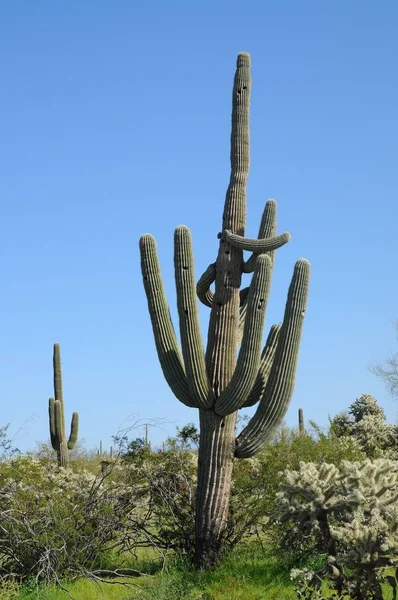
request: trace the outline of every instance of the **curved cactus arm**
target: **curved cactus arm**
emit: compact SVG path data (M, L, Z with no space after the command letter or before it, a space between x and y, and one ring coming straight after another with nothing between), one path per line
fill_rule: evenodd
M199 407L204 409L209 408L213 405L215 399L208 380L206 369L203 345L199 321L196 292L191 234L187 227L181 226L176 228L174 237L175 247L174 259L177 302L179 317L182 350L187 381L191 397L196 401Z
M155 239L150 234L145 234L140 238L141 266L144 284L156 347L160 363L166 380L174 394L182 403L190 407L197 407L197 403L191 397L179 347L173 326L165 294L157 252Z
M63 422L63 416L62 403L58 400L54 400L54 418L56 438L59 446L64 440L64 430L62 426ZM58 450L58 445L57 448Z
M52 448L57 451L57 439L56 435L55 416L55 408L54 404L55 402L54 398L49 398L49 418L50 436Z
M280 337L269 377L263 394L256 412L236 440L235 456L241 458L248 458L257 453L272 431L282 420L288 407L293 391L302 329L307 301L310 271L310 264L306 259L301 259L296 262L291 283L289 289L284 318L280 333Z
M210 288L211 284L215 282L216 276L216 267L215 263L211 263L200 278L197 283L196 290L197 295L200 301L205 305L211 308L214 296L214 292Z
M273 325L271 328L264 347L261 357L260 365L256 380L246 402L244 403L242 408L250 407L256 404L260 399L264 391L271 369L279 339L281 325Z
M290 233L286 232L274 237L264 239L248 238L235 234L228 230L224 230L223 235L226 241L233 247L243 250L250 251L256 254L260 254L276 250L287 243L291 238Z
M219 415L225 416L241 408L254 384L260 363L262 335L270 285L270 280L272 268L270 259L266 254L258 259L250 287L247 302L247 313L241 347L233 375L229 383L215 403L215 412Z
M77 412L74 412L72 416L70 434L68 442L68 449L71 450L75 447L77 440L78 436L79 422L79 416Z
M275 200L271 199L266 202L259 228L258 237L259 240L273 238L276 233L276 222L277 204ZM254 271L256 260L258 255L254 252L251 257L243 264L243 273L250 273ZM275 252L271 250L270 255L272 262L274 262L274 258Z

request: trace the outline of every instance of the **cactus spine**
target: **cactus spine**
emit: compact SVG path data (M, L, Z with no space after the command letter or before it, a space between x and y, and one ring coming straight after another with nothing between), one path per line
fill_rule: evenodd
M174 261L181 343L181 352L173 327L163 285L155 240L147 233L140 238L141 267L156 346L163 373L175 396L187 406L199 408L200 417L200 434L196 512L196 539L195 558L198 568L214 564L220 555L226 526L234 458L250 457L258 452L273 430L283 419L292 395L303 321L306 307L310 268L307 260L299 259L294 268L282 324L272 326L263 351L261 345L266 308L276 250L290 240L290 233L276 234L276 203L273 199L266 203L257 240L245 238L246 204L246 183L249 171L249 106L251 82L250 57L247 53L239 53L233 89L231 146L231 174L225 201L217 260L205 270L195 287L194 264L190 231L182 225L176 229L174 239ZM204 353L199 322L196 295L202 303L211 308L207 347ZM238 408L258 404L257 411L239 436L235 439L235 421ZM242 273L254 273L249 287L240 290ZM244 249L252 253L245 263L243 255Z
M78 424L79 420L78 413L74 412L72 416L70 435L68 441L65 432L65 427L64 406L62 386L62 378L61 363L60 346L56 343L53 348L53 370L54 392L54 397L49 399L49 415L50 435L52 447L57 453L58 465L61 467L67 467L69 462L69 450L73 449L77 441L78 435Z

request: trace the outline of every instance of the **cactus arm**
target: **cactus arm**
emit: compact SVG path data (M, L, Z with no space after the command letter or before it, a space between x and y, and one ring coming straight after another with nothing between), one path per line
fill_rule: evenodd
M258 239L266 239L275 237L276 227L276 221L277 205L276 201L271 199L266 202L261 221L258 234ZM246 314L246 305L244 292L248 288L246 288L241 291L241 301L239 325L239 333L240 339L243 334L244 325ZM250 273L254 271L258 254L253 253L249 259L243 264L243 273ZM271 251L266 254L271 258L272 266L274 268L275 256L275 251Z
M252 280L247 300L247 313L241 347L234 373L227 387L217 400L215 406L215 413L224 416L241 408L254 384L260 363L261 347L262 336L269 291L272 268L270 257L263 255L258 258L255 271Z
M64 430L62 426L62 405L60 401L59 400L55 400L54 405L54 417L56 437L59 445L61 445L64 440Z
M197 403L191 398L180 351L170 315L164 289L156 247L156 243L152 235L146 234L140 238L141 266L150 317L157 350L160 363L166 380L174 394L182 403L190 407L196 407Z
M203 304L211 308L213 302L214 296L214 292L210 288L211 284L214 283L216 276L216 270L215 263L209 264L209 266L200 278L197 283L196 292L199 299Z
M175 246L174 256L177 305L178 309L182 350L189 391L191 396L197 403L200 408L210 408L214 402L214 396L211 390L207 375L201 332L199 322L194 271L194 264L191 235L187 227L181 226L176 229L174 238Z
M258 254L273 251L286 244L291 238L290 233L286 232L274 237L261 239L251 238L247 238L233 233L227 229L223 231L223 236L228 243L232 246L239 249L254 252L252 253Z
M49 418L50 436L52 448L57 451L57 440L56 436L55 417L55 409L54 405L55 401L54 398L50 398L49 401Z
M277 204L275 200L271 199L266 202L259 228L258 239L263 239L274 238L276 231L276 222ZM250 273L254 271L257 254L253 253L251 257L243 264L243 273ZM270 255L272 262L274 262L274 258L275 252L271 250Z
M236 440L235 457L246 458L253 456L261 447L272 431L282 420L288 407L293 391L302 329L307 301L310 270L309 261L300 258L296 263L291 283L289 289L284 318L280 333L280 337L270 374L263 394L256 412Z
M256 380L245 403L243 404L243 408L250 407L256 404L260 399L264 391L271 369L279 339L281 325L273 325L270 330L267 340L262 353L260 364Z
M71 450L75 447L77 440L78 436L79 420L79 416L77 412L74 412L72 416L70 434L68 442L68 449Z

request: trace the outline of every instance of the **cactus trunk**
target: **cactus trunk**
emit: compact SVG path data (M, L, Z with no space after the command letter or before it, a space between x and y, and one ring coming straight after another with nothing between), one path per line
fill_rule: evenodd
M210 567L217 562L221 554L223 539L227 522L234 455L234 443L236 412L226 417L217 416L213 411L206 411L200 410L200 436L198 466L198 483L196 501L196 517L195 530L196 534L195 555L195 562L198 568Z
M69 463L69 453L66 441L64 439L59 445L57 449L57 456L58 466L64 468L68 467Z
M272 326L263 351L261 347L264 321L274 262L275 250L291 240L288 233L276 235L276 203L273 199L266 203L257 239L245 238L246 202L246 184L249 171L249 107L251 83L250 56L246 53L239 53L233 88L231 146L231 174L225 200L217 259L207 268L195 286L193 254L190 232L184 225L176 228L174 258L177 300L181 340L181 351L174 329L163 286L155 239L147 233L140 238L141 267L155 342L163 373L175 396L188 407L198 408L200 415L200 432L196 510L196 530L195 561L198 568L214 566L221 554L226 530L234 459L251 457L259 451L272 432L282 421L292 397L302 328L306 307L310 269L308 261L301 259L296 262L289 290L282 324ZM211 308L206 353L203 349L196 295L203 304ZM256 412L239 436L235 439L235 423L238 409L258 404ZM253 273L250 287L240 290L242 273ZM253 254L245 262L243 251L248 251Z

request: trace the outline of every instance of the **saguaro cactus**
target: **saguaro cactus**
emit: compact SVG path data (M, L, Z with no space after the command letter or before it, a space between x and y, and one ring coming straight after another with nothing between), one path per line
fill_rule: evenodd
M298 410L298 414L299 432L300 436L306 435L305 434L304 413L302 408L299 408Z
M214 564L220 555L226 525L234 458L248 458L258 452L274 428L282 421L292 396L302 328L306 306L310 269L308 261L302 258L296 262L290 286L282 325L272 325L263 352L261 348L265 312L273 267L275 250L290 240L290 233L276 234L276 203L272 199L266 203L257 239L245 238L246 202L246 185L249 169L249 106L251 82L249 53L239 53L233 91L231 147L231 175L225 201L217 260L208 267L195 286L193 256L190 231L184 226L177 227L174 238L175 250L174 254L176 289L182 350L181 354L171 319L162 281L155 240L147 233L140 238L141 267L156 346L163 373L175 396L185 405L198 408L200 415L200 436L196 509L196 563L198 567ZM211 308L206 352L204 354L198 315L196 294L202 303ZM235 438L235 424L237 409L258 404L255 414L240 434ZM249 287L240 290L242 273L254 273ZM244 262L243 251L249 251L252 255Z
M78 424L79 420L78 413L74 412L72 416L70 435L68 441L65 432L64 404L63 397L60 346L56 343L53 348L53 370L54 392L54 397L49 399L49 417L50 435L52 447L57 453L58 463L60 467L67 467L69 462L69 450L73 449L77 441L78 435Z

